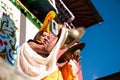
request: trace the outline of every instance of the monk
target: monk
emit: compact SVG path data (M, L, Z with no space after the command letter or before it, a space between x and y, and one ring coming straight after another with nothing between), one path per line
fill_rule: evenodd
M68 30L64 28L62 28L61 27L60 32L51 43L50 40L50 35L49 26L50 20L54 19L56 14L55 13L54 11L50 11L47 15L43 23L42 29L41 27L39 31L37 34L36 34L33 40L29 40L27 43L23 43L23 45L19 47L18 52L17 59L15 67L16 70L23 74L23 75L28 77L32 80L77 80L76 76L75 75L77 70L75 66L71 66L75 64L74 63L72 60L69 61L70 63L65 64L66 66L59 68L57 64L57 59L56 59L58 52L60 49L62 45L65 41L68 33ZM69 73L67 75L71 75L69 77L65 78L62 76L66 76L66 74L63 74L62 72L67 69L65 68L69 69ZM77 60L76 57L75 60Z

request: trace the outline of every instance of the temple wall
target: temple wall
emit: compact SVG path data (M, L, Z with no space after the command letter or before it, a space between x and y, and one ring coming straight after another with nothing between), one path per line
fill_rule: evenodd
M15 59L17 52L18 47L28 40L28 39L33 38L33 37L36 33L38 30L38 28L26 17L21 12L11 1L7 0L0 0L0 57L1 55L4 59L5 58L5 54L6 54L8 55L6 56L8 60L6 61L10 62L11 65L14 65L15 63ZM7 56L11 56L12 57L9 57Z

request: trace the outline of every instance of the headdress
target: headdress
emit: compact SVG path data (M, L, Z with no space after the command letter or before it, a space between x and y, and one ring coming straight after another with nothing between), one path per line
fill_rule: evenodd
M51 12L48 12L47 16L45 18L42 26L39 31L44 31L48 33L50 33L50 21L54 19L56 15L57 14L53 11L49 11Z

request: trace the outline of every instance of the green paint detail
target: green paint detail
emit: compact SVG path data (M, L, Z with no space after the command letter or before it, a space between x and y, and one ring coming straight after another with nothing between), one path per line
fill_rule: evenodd
M4 8L6 7L1 6L6 12L8 11Z
M15 0L10 0L22 13L35 25L39 30L41 28L42 24L35 16L30 13L30 11L29 11L24 8ZM31 2L35 1L36 0L31 0Z

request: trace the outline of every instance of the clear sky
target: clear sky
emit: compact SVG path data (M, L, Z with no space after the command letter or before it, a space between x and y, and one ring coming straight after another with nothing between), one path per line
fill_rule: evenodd
M81 53L81 58L82 56L81 63L83 76L83 80L96 80L94 79L98 78L112 74L117 72L120 71L120 0L91 0L91 1L97 10L104 20L101 24L97 24L93 26L89 27L91 28L86 29L86 33L84 35L81 40L81 42L85 42L87 44Z

